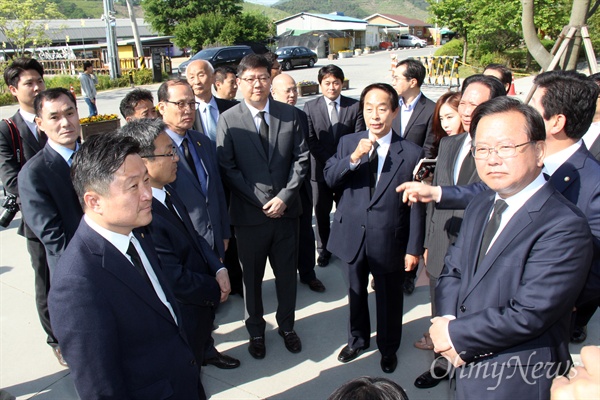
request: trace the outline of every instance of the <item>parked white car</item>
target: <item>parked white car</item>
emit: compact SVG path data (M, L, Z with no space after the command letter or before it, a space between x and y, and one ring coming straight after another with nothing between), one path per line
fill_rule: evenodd
M417 47L422 48L427 46L427 41L423 39L417 37L413 35L407 34L401 34L399 39L398 46L399 47Z

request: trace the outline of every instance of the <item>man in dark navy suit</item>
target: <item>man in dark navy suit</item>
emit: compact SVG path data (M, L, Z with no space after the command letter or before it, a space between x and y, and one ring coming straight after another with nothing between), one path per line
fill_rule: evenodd
M424 210L418 205L412 208L403 203L395 190L398 183L412 178L412 172L423 155L422 148L401 138L392 128L392 121L398 111L398 95L389 84L371 84L362 91L360 104L369 130L341 137L337 152L326 164L324 173L327 184L341 195L334 217L328 249L345 263L348 272L350 317L347 344L338 355L338 360L345 363L355 359L361 352L369 347L371 333L367 289L369 272L373 275L376 291L377 319L377 345L382 356L380 366L385 373L392 373L397 365L397 351L401 341L403 298L402 284L405 272L416 268L423 251L424 227Z
M34 106L39 132L44 132L48 139L44 148L28 161L22 169L18 176L23 218L27 225L44 246L48 268L48 272L50 276L54 273L59 259L76 231L83 213L72 184L70 176L70 167L73 156L78 147L77 139L80 133L80 125L74 97L69 91L63 88L54 88L40 93L35 97ZM53 350L61 365L66 366L59 346L53 344ZM50 281L48 276L45 291L49 290Z
M85 212L83 220L60 261L53 277L49 300L50 314L53 327L69 366L78 395L83 399L149 399L154 398L205 399L200 382L197 361L187 341L176 299L166 280L148 234L135 230L149 224L152 219L152 194L145 165L138 153L140 148L133 138L119 138L112 135L95 135L87 140L75 158L73 169L74 186Z

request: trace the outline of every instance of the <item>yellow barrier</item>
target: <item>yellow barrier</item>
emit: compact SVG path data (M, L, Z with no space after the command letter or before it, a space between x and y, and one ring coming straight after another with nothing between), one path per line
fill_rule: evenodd
M446 87L450 89L454 87L459 88L460 86L460 79L458 73L459 57L455 56L425 56L414 58L422 62L426 69L426 75L424 85Z

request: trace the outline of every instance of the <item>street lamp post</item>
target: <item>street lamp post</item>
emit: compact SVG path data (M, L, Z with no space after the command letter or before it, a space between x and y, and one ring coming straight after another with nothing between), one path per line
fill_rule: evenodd
M112 79L116 79L119 74L118 54L116 46L115 36L115 32L114 28L116 24L114 13L112 0L103 0L104 10L103 20L104 20L106 28L106 37L108 56L110 76Z

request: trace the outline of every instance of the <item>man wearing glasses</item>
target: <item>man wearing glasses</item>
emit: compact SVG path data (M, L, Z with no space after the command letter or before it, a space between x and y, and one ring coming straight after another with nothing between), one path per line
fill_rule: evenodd
M278 304L276 316L279 335L283 337L286 348L294 354L302 350L301 341L294 329L297 281L296 274L298 255L298 221L302 210L299 193L307 169L308 151L304 142L300 120L294 106L269 100L271 80L269 70L271 65L262 55L250 54L243 58L238 68L238 84L244 100L221 115L217 129L217 149L225 183L231 189L230 214L237 235L239 259L244 271L245 299L247 315L246 326L250 335L249 352L257 360L266 356L265 335L266 322L263 317L262 286L267 257L274 272Z
M185 81L178 78L164 82L158 89L158 109L166 126L166 132L176 147L179 156L177 178L171 185L182 200L188 212L197 233L205 239L221 259L224 259L230 236L230 224L225 197L217 162L215 146L207 136L191 129L194 122L197 104L191 86ZM239 361L217 352L211 339L207 344L206 354L210 354L209 358L204 361L219 368L237 368Z

